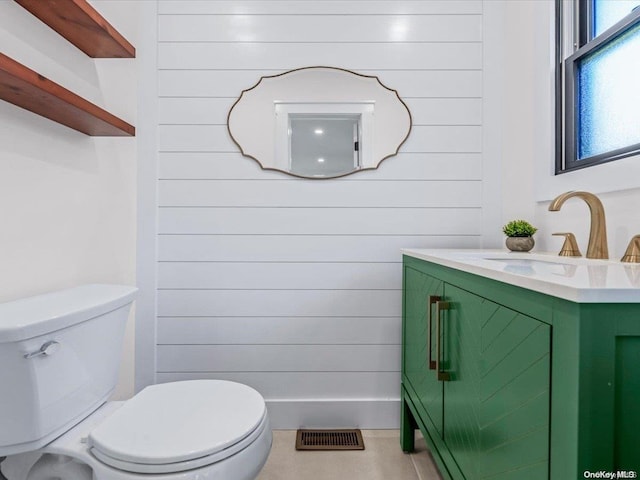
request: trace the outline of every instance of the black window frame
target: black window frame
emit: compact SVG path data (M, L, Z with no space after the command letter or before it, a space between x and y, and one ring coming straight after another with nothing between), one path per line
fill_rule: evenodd
M640 8L636 8L620 21L593 39L593 27L592 0L576 0L573 4L574 16L576 16L574 38L574 52L565 59L565 52L563 47L565 43L563 0L556 0L556 65L555 86L556 108L555 114L556 128L556 150L555 171L556 175L581 169L635 155L640 153L640 143L631 145L600 154L578 160L576 156L578 133L577 82L578 63L587 56L601 49L633 28L640 24Z

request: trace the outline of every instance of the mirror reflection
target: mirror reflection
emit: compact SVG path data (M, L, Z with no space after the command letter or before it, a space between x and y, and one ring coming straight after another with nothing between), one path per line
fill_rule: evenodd
M411 117L408 109L396 91L381 84L378 78L331 67L308 67L262 78L250 89L244 90L229 112L227 125L231 136L244 155L258 161L262 168L281 171L298 177L322 179L339 177L360 171L377 168L381 161L396 154L410 132Z
M313 115L309 116L304 115L291 115L289 119L289 154L290 170L302 176L317 177L335 176L360 168L359 146L360 118L355 115L336 116L332 115Z

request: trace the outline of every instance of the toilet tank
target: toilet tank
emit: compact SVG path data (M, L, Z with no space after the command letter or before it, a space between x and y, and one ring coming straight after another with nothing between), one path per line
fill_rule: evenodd
M124 332L131 304L137 291L135 287L119 285L85 285L77 287L0 304L0 457L35 450L47 444L80 422L106 401L113 391L117 382Z

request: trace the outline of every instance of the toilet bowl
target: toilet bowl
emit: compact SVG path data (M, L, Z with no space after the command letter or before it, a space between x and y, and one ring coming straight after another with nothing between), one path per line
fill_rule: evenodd
M16 386L8 397L0 400L0 456L7 456L0 469L8 480L193 480L250 480L257 476L269 454L272 437L265 402L259 393L246 385L222 380L194 380L149 386L126 402L106 402L115 385L121 340L129 308L135 293L135 288L109 285L91 285L0 305L0 384Z

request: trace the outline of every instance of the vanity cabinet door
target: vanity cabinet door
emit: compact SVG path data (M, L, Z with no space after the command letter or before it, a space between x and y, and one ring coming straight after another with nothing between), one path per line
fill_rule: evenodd
M430 368L430 347L431 343L431 358L435 361L435 323L431 322L431 333L429 329L429 316L434 314L434 296L443 297L443 282L410 267L405 267L405 272L403 342L403 372L405 380L409 382L418 397L416 403L422 407L422 412L428 416L436 430L438 436L442 438L443 418L443 383L438 381L435 370Z
M444 383L444 441L466 480L490 478L494 480L539 480L548 478L549 452L549 413L551 329L549 325L446 283L444 297L449 303L449 309L442 312L443 332L443 366L449 377Z

